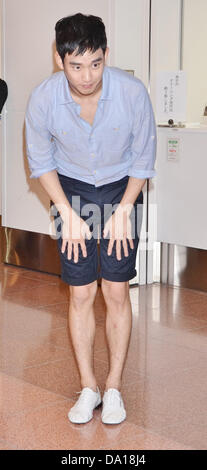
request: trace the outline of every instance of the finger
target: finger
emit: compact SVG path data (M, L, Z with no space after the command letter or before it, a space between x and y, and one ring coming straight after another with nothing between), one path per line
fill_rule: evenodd
M68 259L71 259L72 257L72 242L70 241L68 241L68 251L67 255Z
M104 238L107 238L108 236L109 239L112 238L112 220L113 219L109 218L106 223L103 230L103 234Z
M92 236L92 233L89 228L87 231L86 229L86 235L88 240L90 240Z
M78 261L79 252L78 251L78 243L73 243L73 250L74 262L77 263Z
M103 231L103 238L106 238L108 234L109 230L107 226L106 225Z
M74 242L76 243L73 243L73 248L74 258L74 262L77 263L78 261L79 252L78 249L78 242Z
M110 239L109 241L107 253L109 256L112 254L112 251L114 243L114 239Z
M128 251L128 247L126 237L125 239L124 237L123 242L124 255L127 256L129 255Z
M81 229L81 236L83 239L88 238L86 239L91 239L92 235L92 233L90 229L90 228L86 222L84 222L83 224L82 222Z
M66 248L67 240L63 239L62 241L61 252L64 253Z
M86 246L84 241L83 241L81 242L80 243L81 247L83 256L86 257L87 257L87 251Z
M121 260L121 240L116 240L116 256L118 260Z
M134 244L133 239L129 239L129 243L132 250L134 248Z

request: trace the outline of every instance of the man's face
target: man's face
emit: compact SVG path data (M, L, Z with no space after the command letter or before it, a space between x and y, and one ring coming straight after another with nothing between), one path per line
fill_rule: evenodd
M81 97L95 94L100 87L102 82L102 77L104 69L105 62L108 55L108 47L104 55L103 52L101 48L93 53L89 50L85 50L87 51L82 55L75 55L76 50L71 54L66 53L64 60L64 66L60 58L56 53L56 59L59 66L64 71L69 83L71 90L77 95Z

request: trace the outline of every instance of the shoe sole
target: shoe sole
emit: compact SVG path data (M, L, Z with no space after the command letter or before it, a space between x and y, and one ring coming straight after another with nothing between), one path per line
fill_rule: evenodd
M116 422L112 422L106 421L106 423L102 417L101 416L102 423L107 424L119 424L125 420L126 418L126 413L125 415L120 421Z
M121 420L117 422L105 422L103 419L102 422L103 424L107 424L112 425L119 424L125 420L126 418L126 417Z

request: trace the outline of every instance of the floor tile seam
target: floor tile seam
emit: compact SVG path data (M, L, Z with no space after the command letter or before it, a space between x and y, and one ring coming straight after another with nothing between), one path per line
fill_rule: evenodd
M68 353L72 353L73 351L72 346L70 346L70 344L67 346L65 346L55 345L55 348L60 351L64 351ZM47 342L49 343L45 343L45 344L53 346L53 343Z
M51 273L51 275L44 272L38 272L41 275L39 276L43 275L43 278L43 279L37 278L39 277L33 277L32 273L31 275L26 274L28 273L20 273L20 275L26 279L30 279L39 281L44 282L49 282L55 284L59 284L59 282L61 278L58 276L57 280L55 279L56 275L54 274L54 279L48 279L50 280L44 279L48 274L49 278L51 276L53 276ZM35 271L36 274L37 271Z
M68 397L64 395L48 389L39 385L33 383L27 380L23 379L20 378L20 377L10 374L7 372L0 370L0 372L7 376L7 377L11 377L18 381L19 382L31 385L33 387L42 391L42 390L50 393L51 394L58 396L62 400L68 399ZM62 398L63 397L65 398Z
M42 362L37 364L37 363L35 364L23 367L22 370L26 370L31 369L35 367L40 367L45 366L59 362L62 362L63 360L68 361L68 358L64 359L62 358L58 358L60 359L49 360ZM63 348L62 351L65 351ZM60 349L59 350L60 352Z
M32 276L33 276L33 273L40 275L46 276L51 277L49 276L60 277L60 275L54 273L50 273L43 271L33 269L29 269L26 267L21 266L17 266L12 264L2 262L1 264L0 262L0 269L4 270L13 274L15 273L19 273L25 276L28 274Z

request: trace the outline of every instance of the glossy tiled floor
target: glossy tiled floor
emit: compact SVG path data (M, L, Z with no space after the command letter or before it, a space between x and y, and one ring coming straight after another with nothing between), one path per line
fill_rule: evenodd
M133 309L133 325L130 345L123 377L122 393L127 413L127 420L118 425L104 425L101 421L101 409L95 410L94 419L84 425L74 425L68 421L67 412L77 399L76 391L80 391L80 382L72 348L68 326L68 287L58 277L1 264L0 269L0 407L1 414L0 425L0 449L7 449L207 449L207 293L156 284L131 288L130 292ZM105 332L105 304L99 287L95 304L97 327L95 345L95 372L100 389L103 392L108 369L108 359Z

